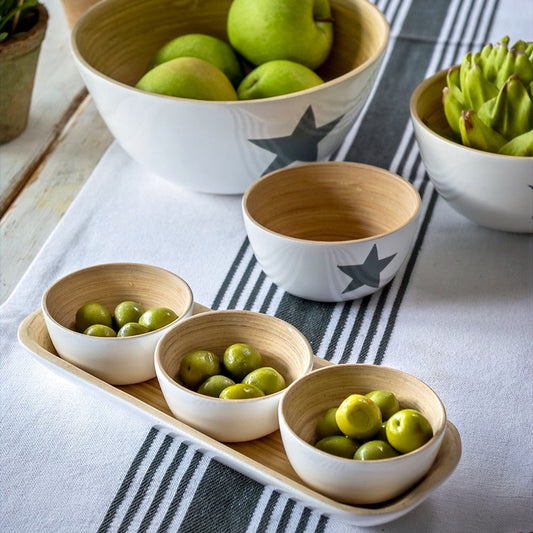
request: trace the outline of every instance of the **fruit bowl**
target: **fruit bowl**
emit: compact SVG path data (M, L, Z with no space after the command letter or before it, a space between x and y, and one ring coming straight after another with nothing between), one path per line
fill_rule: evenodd
M194 302L191 289L185 281L174 273L155 266L135 263L109 263L89 267L71 273L52 284L43 294L41 307L48 332L55 348L60 357L112 385L123 385L143 382L155 377L154 354L158 339L174 324L192 314ZM118 303L132 300L140 303L147 309L155 307L166 307L172 310L179 316L174 322L162 328L135 336L120 337L101 337L86 335L75 330L76 314L79 308L92 301L106 306L112 311Z
M301 479L313 489L341 502L357 505L378 504L399 496L420 481L430 469L441 447L447 424L445 408L435 392L423 382L413 376L392 368L363 364L345 364L321 368L303 377L288 388L279 406L279 416L281 437L289 461ZM326 410L332 407L338 407L345 398L352 394L365 394L374 390L388 390L395 394L402 409L408 408L417 409L427 418L433 430L433 436L427 443L415 450L392 458L376 460L356 460L336 456L315 447L317 421Z
M424 165L430 178L441 197L457 212L474 222L488 228L510 232L533 233L533 157L509 156L482 151L464 146L450 139L451 133L445 118L442 103L442 90L446 84L446 69L426 79L416 88L411 97L410 108L412 122Z
M274 282L291 294L314 301L334 302L357 299L372 293L389 283L404 262L410 249L417 227L421 202L419 194L409 182L386 170L363 164L344 162L315 162L277 170L263 177L250 186L243 197L242 203L245 226L255 256L265 272Z
M382 13L367 0L334 0L332 4L335 27L334 45L328 59L317 71L326 82L319 86L291 94L258 100L228 101L204 101L158 95L133 88L145 72L155 52L165 43L179 35L200 31L226 40L226 19L231 0L218 0L207 3L190 0L177 3L172 0L102 0L80 18L72 30L71 41L72 52L79 71L101 115L117 141L132 158L149 170L181 186L208 193L241 194L254 181L268 171L295 163L325 159L338 148L360 112L376 78L389 38L389 27Z
M170 409L179 420L222 442L243 442L263 437L278 429L277 407L286 389L257 398L237 399L222 399L199 393L185 386L179 376L181 362L188 353L197 350L208 350L221 358L227 347L235 343L246 343L256 348L262 356L265 366L271 366L281 373L288 385L309 372L313 364L313 354L309 343L302 333L286 322L269 315L248 311L226 310L205 312L190 317L168 331L158 343L155 354L155 366L161 390Z

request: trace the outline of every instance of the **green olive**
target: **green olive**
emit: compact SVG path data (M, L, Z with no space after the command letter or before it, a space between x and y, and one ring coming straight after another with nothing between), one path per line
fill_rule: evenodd
M220 361L214 353L207 350L195 350L185 355L181 362L178 376L186 387L195 390L208 378L221 373L221 368Z
M398 453L391 445L384 441L378 440L373 440L362 444L357 450L354 455L353 458L357 460L377 460L395 457L399 455Z
M228 387L235 384L233 380L226 376L218 374L211 376L201 384L197 391L198 393L213 397L218 398L223 390Z
M286 383L284 377L275 369L271 367L260 367L246 375L243 379L241 383L251 384L256 386L263 391L265 395L272 394L281 391L286 387Z
M112 328L113 324L111 313L106 306L95 302L91 302L83 305L77 310L75 318L75 329L79 332L83 332L90 326L96 324L101 324Z
M385 421L387 420L395 413L400 410L400 405L398 400L392 392L383 390L377 390L369 392L365 396L376 403L380 409L382 414L382 420Z
M386 422L382 422L381 426L377 433L372 437L372 440L378 440L386 442L388 442L387 436L386 433Z
M149 331L146 327L142 325L137 322L128 322L121 327L117 333L117 337L123 337L139 335L145 333Z
M261 397L265 395L257 386L243 383L237 383L228 387L227 387L221 392L219 397L222 399L245 399Z
M377 405L371 399L359 394L350 394L339 406L335 415L338 426L344 434L355 439L366 440L376 434L379 430L382 424L381 411Z
M223 358L224 367L233 379L240 382L246 375L262 366L262 357L258 350L248 344L242 343L236 343L226 348Z
M352 459L358 448L358 443L352 439L343 435L330 435L332 436L325 437L319 440L315 445L316 448L327 453L341 457Z
M137 302L133 301L123 301L116 306L114 310L114 315L115 323L118 329L122 328L126 324L132 322L138 322L139 318L143 314L145 310L141 304Z
M155 307L147 310L140 316L138 322L142 325L146 327L151 331L161 328L169 324L178 318L178 315L171 309L164 307Z
M389 418L386 424L386 430L388 442L397 450L401 453L408 453L420 447L432 438L433 434L433 430L431 425L425 416L420 412L414 409L404 409L397 412Z
M319 419L316 427L317 437L320 439L330 436L335 435L342 435L342 432L339 427L337 423L335 418L337 407L331 407L324 412Z
M86 329L83 333L90 336L107 337L116 337L116 332L110 327L106 325L100 324L93 324Z

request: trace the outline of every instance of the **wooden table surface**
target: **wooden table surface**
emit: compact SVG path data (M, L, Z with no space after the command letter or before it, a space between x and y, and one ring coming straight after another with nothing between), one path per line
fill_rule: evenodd
M70 29L60 0L42 0L49 12L49 23L40 54L27 130L18 138L0 146L0 304L6 300L112 141L112 136L99 115L77 71L70 50Z

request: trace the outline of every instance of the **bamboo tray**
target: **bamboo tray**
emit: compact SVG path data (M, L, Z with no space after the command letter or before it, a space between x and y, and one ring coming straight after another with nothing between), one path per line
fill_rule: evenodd
M19 327L18 334L19 341L40 362L71 380L95 388L113 400L126 403L132 408L153 418L155 423L213 453L217 460L262 483L271 485L304 503L313 509L353 525L364 526L380 525L394 520L411 511L448 478L458 464L461 454L461 443L457 428L449 422L442 446L435 462L426 477L408 492L393 500L380 504L368 506L353 506L337 502L307 487L292 469L285 454L279 431L257 440L241 443L226 444L215 440L179 421L171 413L165 401L156 378L140 384L121 386L113 386L97 378L62 359L58 356L49 337L41 311L37 310L25 318ZM315 356L314 369L332 364ZM194 313L206 311L205 307L195 303Z

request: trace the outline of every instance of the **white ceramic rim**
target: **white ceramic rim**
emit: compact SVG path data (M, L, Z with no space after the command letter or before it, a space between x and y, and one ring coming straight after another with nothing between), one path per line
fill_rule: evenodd
M156 367L170 384L182 391L200 398L209 403L231 402L231 404L244 402L251 403L258 402L267 398L273 398L284 394L292 384L277 392L268 395L252 398L233 399L229 400L213 397L199 393L183 385L170 376L161 362L161 352L160 348L166 336L171 334L171 330L191 320L198 320L199 315L200 317L224 314L250 314L262 316L266 316L270 319L280 322L295 330L309 349L309 361L306 369L302 375L293 382L294 383L311 371L313 367L313 359L314 355L310 344L307 338L296 328L289 323L277 317L263 313L247 310L228 309L224 310L214 310L203 312L197 315L190 316L177 323L172 324L168 331L159 339L155 349L154 362Z
M219 105L221 104L233 106L243 104L258 106L274 101L285 100L296 98L303 94L307 95L318 91L347 79L365 70L370 66L380 60L386 49L390 38L390 26L386 18L379 8L373 4L369 2L367 7L374 12L376 19L372 22L375 24L379 21L383 27L383 32L384 38L375 54L357 67L342 75L331 80L326 81L322 84L314 87L293 93L267 98L248 100L224 101L215 101L201 100L170 96L153 93L148 93L134 87L118 81L102 73L93 67L84 59L79 50L77 44L77 37L80 27L83 23L88 13L94 10L104 9L101 4L116 0L103 0L90 7L76 22L71 31L70 44L71 52L77 61L86 69L96 76L100 77L108 82L119 86L134 93L147 94L158 99L177 100L200 105Z
M191 287L185 280L173 272L167 269L153 265L149 265L141 263L116 262L114 263L104 263L92 265L69 273L58 279L46 289L41 298L41 308L44 314L59 328L74 334L82 336L95 343L103 341L124 342L132 342L136 339L158 334L177 325L182 319L186 319L191 314L194 304L194 299ZM144 333L125 337L105 337L91 336L66 327L59 323L50 313L47 306L47 296L55 286L72 276L97 268L109 266L125 266L125 265L149 267L157 270L166 272L181 281L184 285L183 287L188 294L190 301L189 305L182 315L169 324L158 329Z
M265 226L257 222L251 215L247 207L247 201L252 190L258 183L272 175L288 172L295 167L286 167L275 170L253 182L245 192L242 199L242 211L247 220L262 231L286 240L302 243L306 243L325 247L335 245L342 245L372 241L386 236L393 235L409 225L419 216L421 208L421 198L419 193L415 187L408 181L400 176L392 172L382 168L367 164L347 161L317 161L299 164L298 167L335 166L350 166L362 169L376 169L391 176L396 182L398 180L407 186L415 196L417 202L417 206L412 215L401 225L390 231L381 233L358 239L323 241L299 238L276 232Z
M353 367L376 366L410 376L432 392L440 405L444 414L443 423L433 435L430 440L420 447L410 452L402 454L392 458L380 459L369 461L358 461L357 465L368 465L360 467L365 469L370 463L374 464L400 460L407 456L411 457L420 453L434 444L436 440L442 439L447 427L447 415L445 407L441 399L430 386L420 379L413 375L391 367L361 363L354 363L352 364L345 364L341 366ZM284 406L286 402L285 395L281 400L278 409L278 416L280 421L291 435L299 442L302 443L319 456L337 459L344 461L348 464L354 464L354 459L335 456L319 449L309 443L296 434L283 415ZM326 372L339 367L339 364L334 366L327 366L316 370L302 377L299 381L311 379L309 376L319 372ZM294 382L286 389L286 393L298 382Z
M416 110L419 99L428 86L435 82L438 78L443 77L445 81L446 74L451 67L441 70L424 80L416 87L411 96L410 103L410 112L412 119L426 132L433 137L457 149L461 149L484 155L490 158L521 160L532 160L533 156L515 156L503 154L498 154L465 146L440 135L424 123ZM508 179L512 179L512 176L507 176Z

